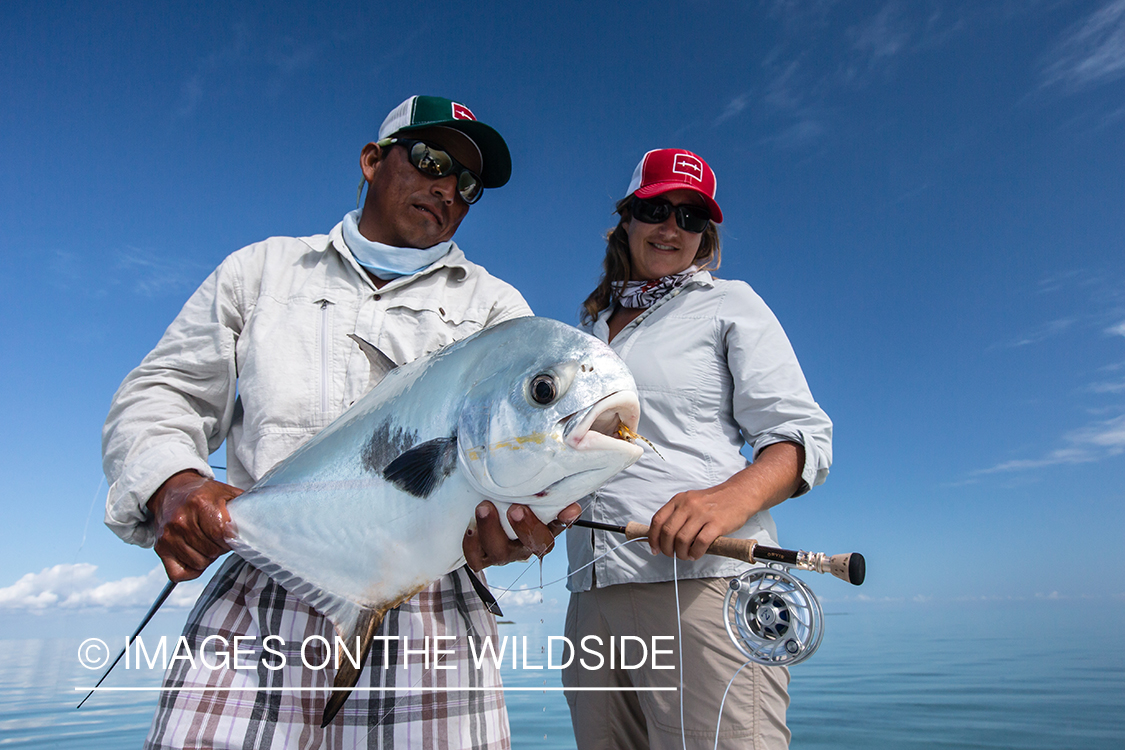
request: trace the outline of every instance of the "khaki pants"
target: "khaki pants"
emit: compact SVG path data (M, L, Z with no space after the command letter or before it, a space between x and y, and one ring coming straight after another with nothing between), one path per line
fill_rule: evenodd
M683 749L680 724L680 700L682 696L687 748L714 748L719 706L728 683L746 659L728 637L721 617L727 579L697 579L679 581L681 624L684 649L681 692L674 583L620 584L571 595L564 632L577 649L574 659L561 675L564 687L676 687L676 691L646 692L566 692L579 750ZM790 733L785 724L788 695L789 671L785 668L751 664L742 669L725 698L718 747L731 749L780 750L788 748ZM621 636L639 636L651 652L643 668L622 669L619 657L614 670L609 668L608 641L612 636L619 651ZM591 669L599 660L580 648L583 637L597 635L605 646L588 641L606 659L601 669ZM676 669L653 669L652 636L674 636L657 642L657 648L673 651L656 657L658 666L673 665ZM641 647L635 642L627 642L626 662L629 667L641 660Z

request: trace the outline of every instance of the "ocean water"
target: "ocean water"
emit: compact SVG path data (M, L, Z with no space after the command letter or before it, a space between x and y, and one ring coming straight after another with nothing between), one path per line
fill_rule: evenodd
M935 603L826 603L825 637L818 654L792 669L791 704L788 717L794 748L846 750L933 748L999 748L1111 750L1125 749L1125 600L972 601ZM100 693L78 712L74 708L81 696L74 686L92 685L98 673L82 669L76 656L80 638L0 639L0 748L139 748L155 705L155 693ZM507 685L544 689L507 694L515 748L574 748L565 696L548 688L559 686L557 671L508 669ZM527 635L529 644L544 644L553 631L536 619L502 627L501 634ZM119 671L111 678L116 686L150 686L158 682L149 671Z

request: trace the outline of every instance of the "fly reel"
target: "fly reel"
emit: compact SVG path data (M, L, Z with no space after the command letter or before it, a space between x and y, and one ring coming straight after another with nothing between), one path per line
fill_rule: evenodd
M754 539L719 537L712 542L706 552L750 563L765 563L764 567L754 568L731 580L723 605L724 624L733 643L750 661L769 666L788 666L805 660L817 650L823 637L823 612L815 595L805 583L788 572L792 567L811 572L826 573L857 586L864 582L866 573L865 558L859 552L833 555L759 545ZM630 540L648 537L649 527L635 521L622 526L578 519L573 525L623 534Z
M728 635L739 650L750 660L766 666L788 666L796 664L810 657L820 645L823 634L823 614L819 601L808 586L779 565L772 564L752 569L731 580L724 601L724 621Z

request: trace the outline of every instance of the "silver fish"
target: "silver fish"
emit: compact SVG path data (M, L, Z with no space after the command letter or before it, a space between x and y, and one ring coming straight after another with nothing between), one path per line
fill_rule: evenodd
M523 318L499 324L396 369L379 351L362 341L379 384L348 411L228 505L232 549L327 618L350 644L359 636L364 660L384 614L433 581L465 564L460 543L482 499L492 500L510 537L515 538L504 511L512 503L526 503L543 522L553 519L562 508L590 493L641 456L641 448L622 437L638 427L639 407L635 384L626 366L606 344L568 325L544 318ZM335 679L336 688L352 688L361 672L344 659ZM347 698L348 690L334 692L323 714L326 726Z

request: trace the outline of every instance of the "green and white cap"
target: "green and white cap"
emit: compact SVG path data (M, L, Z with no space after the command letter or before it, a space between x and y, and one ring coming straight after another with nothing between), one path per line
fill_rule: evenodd
M439 126L454 129L469 137L476 145L482 156L482 170L480 175L484 188L498 188L507 183L511 173L511 159L509 149L500 134L491 127L479 121L468 107L461 103L440 97L415 95L407 99L389 113L378 131L378 140L418 129Z

